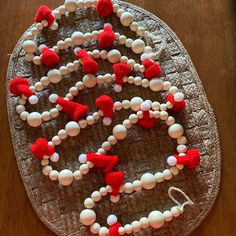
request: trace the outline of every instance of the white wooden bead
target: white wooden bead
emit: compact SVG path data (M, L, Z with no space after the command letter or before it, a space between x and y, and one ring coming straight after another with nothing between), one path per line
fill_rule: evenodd
M172 138L176 139L183 135L184 131L182 125L178 124L179 123L174 123L173 125L169 126L168 131L168 135Z
M82 81L80 81L76 83L76 88L80 91L84 89L84 85Z
M127 128L126 130L125 126L119 124L117 125L113 128L113 135L119 140L121 140L127 137Z
M80 127L77 122L71 121L67 123L65 127L65 129L68 135L73 137L78 135L80 131Z
M128 57L124 56L123 55L120 59L120 62L125 63L129 62L128 61Z
M142 217L139 221L141 225L141 228L144 229L148 228L150 225L149 219L146 217Z
M86 74L83 78L83 82L86 87L91 88L95 86L96 84L96 77L92 74Z
M59 154L55 152L50 156L50 160L53 162L58 162L60 157L59 158Z
M139 54L143 52L145 45L144 41L140 39L137 39L133 41L132 47L132 51L137 54Z
M82 177L82 172L81 174L80 170L76 170L73 175L75 180L80 180Z
M41 125L42 123L42 115L40 113L36 112L33 112L29 114L27 118L27 120L28 124L32 127L37 127Z
M133 76L129 76L128 79L128 83L133 84L134 82L134 77Z
M133 229L134 234L135 233L140 231L141 229L141 225L139 221L133 221L131 224L131 225Z
M105 187L101 187L99 191L101 195L102 196L106 196L108 192L106 188Z
M164 177L163 173L159 172L158 171L155 175L155 176L157 183L159 183L163 181L164 179Z
M66 66L67 69L69 73L74 71L75 69L74 64L72 63L68 63Z
M57 83L61 81L62 77L60 71L56 69L52 69L48 71L47 76L50 82L53 83Z
M137 22L135 22L133 21L130 25L131 32L132 31L137 31L138 27L139 27Z
M146 173L142 175L140 180L143 188L146 189L153 189L156 185L156 179L154 175L150 173Z
M92 225L95 221L96 219L96 215L94 211L90 209L86 209L82 211L81 210L80 216L80 220L82 224L88 226L88 225Z
M130 101L128 100L123 100L122 103L123 108L125 109L129 109L130 107Z
M166 120L168 117L168 113L165 111L161 111L160 114L160 119L162 120Z
M38 56L34 56L33 59L33 63L36 65L40 65L41 63L41 58Z
M78 122L80 127L83 129L87 127L87 121L83 119Z
M124 10L120 8L120 9L117 10L116 14L118 17L122 17L121 16L124 12Z
M86 198L84 202L84 206L87 208L91 209L92 208L96 205L95 204L92 198Z
M174 94L178 92L178 88L176 86L172 86L169 88L169 92L172 94Z
M107 58L108 52L106 50L102 50L100 53L100 57L104 60L108 59Z
M30 40L26 40L25 42L24 40L23 46L23 50L27 53L35 53L37 49L37 46L34 41Z
M124 188L125 193L129 193L128 194L133 192L134 191L134 187L132 183L125 183Z
M19 105L16 107L16 111L19 115L20 114L24 111L25 111L25 106L23 105Z
M177 159L173 156L169 156L167 159L167 161L168 165L173 166L175 166L177 163Z
M165 90L169 90L171 86L171 83L168 81L164 81L163 84L163 89Z
M52 170L49 175L49 178L54 181L58 179L59 172L55 170Z
M27 32L27 33L25 37L27 40L32 40L34 37L31 32Z
M108 230L106 227L101 227L99 231L99 236L108 236L109 231Z
M115 84L113 87L114 91L118 93L122 91L122 86L118 84Z
M145 32L145 29L142 27L138 27L138 30L137 28L136 32L138 36L143 36Z
M100 56L100 51L96 49L92 51L92 54L93 58L98 59Z
M144 50L145 51L143 52L148 54L152 52L153 51L151 47L149 46L145 46Z
M89 41L87 42L92 41L92 37L93 37L91 33L88 32L84 34L85 41Z
M80 172L84 175L88 173L89 172L89 168L87 164L82 164L79 168Z
M115 110L121 110L122 108L122 103L118 101L114 103Z
M22 120L26 121L29 115L30 114L26 111L24 111L20 113L20 117Z
M74 44L77 45L82 45L84 41L84 34L81 32L77 31L73 33L71 37Z
M93 125L95 122L95 120L93 116L91 115L90 115L86 117L86 122L87 120L88 125Z
M142 78L138 76L137 75L134 79L134 84L138 86L140 86L142 83Z
M132 122L131 124L130 120L127 119L123 121L123 125L126 126L124 127L128 129L132 127Z
M49 164L49 160L47 159L42 159L41 162L42 167L43 166L47 166Z
M121 53L116 49L113 49L109 51L107 57L109 62L113 63L113 64L118 62L119 61L121 57Z
M149 86L149 80L147 79L142 79L142 82L141 83L144 88L148 88Z
M181 144L177 146L177 152L180 153L184 153L188 150L187 149L186 145L183 145Z
M157 78L154 78L150 80L149 85L150 89L153 91L158 91L162 90L163 84L162 80L161 80Z
M61 138L60 140L59 135L58 137L57 135L53 137L52 140L53 144L55 145L59 145L61 142Z
M51 119L50 112L48 111L46 111L42 113L42 120L45 121L49 121Z
M59 113L59 112L56 108L52 108L50 111L50 115L53 119L54 118L58 117Z
M129 26L133 20L133 18L132 14L128 12L124 12L120 17L120 21L123 26Z
M169 126L175 123L175 121L174 117L170 116L166 119L166 124Z
M49 175L52 170L52 167L48 165L46 166L44 166L42 170L43 174L47 176Z
M172 213L171 212L167 210L168 211L164 211L163 214L164 217L166 222L168 222L172 220L173 218Z
M165 218L164 218L163 214L159 211L152 211L148 216L148 217L151 227L156 228L154 229L161 228L163 226Z
M141 181L137 180L136 179L133 183L134 190L137 191L141 190L142 189L142 185Z
M126 39L127 39L125 35L120 35L119 40L119 42L122 46L123 45L126 43Z
M165 180L169 180L173 177L172 172L168 169L166 169L163 171L163 175Z
M66 10L70 12L73 12L77 9L78 5L77 0L65 0L64 7L65 5Z
M61 185L66 186L70 185L73 181L73 174L71 170L65 169L61 171L58 176L58 180Z
M130 104L132 110L134 111L138 111L140 108L140 106L143 101L143 99L139 97L135 97L131 99Z
M114 215L109 215L107 219L107 223L110 227L111 226L117 223L117 221L118 221L116 216Z
M120 235L124 235L125 234L125 230L124 227L119 227L118 232Z
M187 141L186 137L182 136L181 136L177 138L177 143L180 144L186 144L187 142Z
M129 122L130 120L131 124L134 124L138 122L138 118L136 114L131 114L129 117Z
M62 66L59 68L59 72L60 70L61 75L65 75L69 73L69 72L66 66Z
M127 63L132 67L133 67L135 63L134 59L129 59Z
M134 41L132 40L134 39L128 38L125 43L125 45L127 48L131 48L133 44Z
M100 229L100 225L97 223L95 223L91 225L90 229L91 233L96 234L98 234Z
M106 83L110 83L112 80L112 75L108 73L107 72L104 76L104 79Z
M65 49L65 42L63 40L59 40L57 43L57 47L61 50Z
M173 216L174 217L178 217L181 213L181 211L179 207L177 206L175 206L171 208L171 213Z
M103 142L102 147L105 151L107 151L111 149L111 145L108 141L104 141L106 142Z

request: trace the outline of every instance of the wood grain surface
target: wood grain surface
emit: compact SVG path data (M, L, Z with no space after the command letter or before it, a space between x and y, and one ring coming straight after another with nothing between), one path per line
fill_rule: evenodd
M192 235L197 236L231 236L236 235L235 213L236 205L236 163L236 140L235 136L236 132L236 38L236 2L232 0L197 0L193 1L187 0L128 0L131 2L155 14L170 26L180 39L188 51L198 72L208 97L210 103L214 109L218 125L222 149L223 167L222 183L220 193L212 210L208 217ZM1 81L0 90L0 123L1 127L0 138L0 176L0 235L9 236L26 236L31 235L38 236L42 235L47 236L54 235L37 217L29 202L20 177L13 152L11 139L9 131L5 99L6 77L7 67L10 55L16 43L25 30L33 23L33 17L39 5L43 3L52 8L56 7L64 1L36 0L12 0L6 1L0 0L0 15L1 19L0 32L0 77Z

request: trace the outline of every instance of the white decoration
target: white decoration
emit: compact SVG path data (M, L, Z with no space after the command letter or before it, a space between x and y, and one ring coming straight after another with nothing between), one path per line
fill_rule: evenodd
M80 131L80 127L77 122L71 121L67 123L65 127L65 129L68 135L73 137L78 135Z
M37 127L41 125L42 123L42 115L40 113L36 112L33 112L29 114L27 118L27 120L28 124L32 127Z
M150 173L146 173L142 175L140 180L142 185L144 189L153 189L156 185L156 179L154 175Z
M109 215L107 219L107 223L110 227L111 226L117 223L117 221L118 221L116 216L114 215Z
M175 166L177 163L177 161L175 157L173 156L169 156L167 160L167 163L171 166Z
M37 46L34 41L30 40L26 40L25 42L24 40L23 46L23 50L27 53L35 53L37 49Z
M133 18L132 14L128 12L124 12L120 17L120 21L123 26L129 26L133 20Z
M132 110L134 111L138 111L140 108L140 106L143 101L143 99L139 97L135 97L131 99L130 104Z
M65 3L64 3L66 10L69 10L67 11L72 12L76 10L78 6L77 0L65 0Z
M132 50L134 53L139 54L143 52L145 45L144 41L140 39L137 39L133 41L132 46Z
M73 174L71 170L65 169L61 171L58 176L58 180L61 185L66 186L70 185L73 181Z
M52 69L48 71L47 76L50 82L53 83L57 83L61 81L62 77L60 71L56 69Z
M74 44L77 45L82 45L84 41L84 34L81 32L77 31L73 33L71 37ZM78 47L77 50L78 52Z
M108 61L114 64L115 63L116 63L120 60L121 56L121 54L117 49L113 49L109 51L107 57Z
M168 133L170 137L176 139L183 135L184 131L182 125L175 123L168 128Z
M162 90L163 86L163 84L162 80L161 80L158 78L154 78L150 80L152 81L149 82L149 86L151 90L156 92Z
M159 211L152 211L148 216L149 221L151 226L156 229L162 227L164 223L165 218L164 218L163 214Z
M95 221L96 219L96 215L94 211L89 209L84 209L86 210L81 211L80 216L80 220L82 224L88 226L88 225L92 225Z
M83 82L86 87L91 88L95 86L96 84L96 77L92 74L86 74L83 78Z
M119 124L117 125L113 128L113 135L119 140L121 140L127 137L127 128L126 130L125 126Z

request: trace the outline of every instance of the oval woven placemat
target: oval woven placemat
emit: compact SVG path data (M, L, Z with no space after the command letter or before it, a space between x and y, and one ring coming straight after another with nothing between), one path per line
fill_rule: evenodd
M185 111L175 116L176 120L184 126L189 148L198 148L201 152L201 166L196 170L184 170L176 177L169 181L160 184L152 190L136 192L130 195L122 195L121 200L116 204L111 203L107 197L98 204L95 209L100 223L106 226L106 217L112 213L117 215L122 224L130 223L134 220L146 215L153 209L164 210L168 209L173 205L167 194L169 186L180 187L195 203L193 207L188 207L182 216L169 223L159 230L149 228L136 235L187 235L197 227L210 211L219 190L221 171L221 156L216 121L199 78L188 54L178 38L163 21L145 10L128 3L118 2L125 9L133 14L136 21L154 35L146 37L148 42L156 51L161 44L155 36L159 36L167 42L159 61L164 71L163 80L169 80L180 88L184 93L188 101ZM40 128L31 128L21 120L15 110L17 99L10 94L7 89L7 102L9 122L15 154L19 170L26 190L32 205L39 218L52 230L59 235L90 235L89 229L81 225L79 221L79 214L83 207L83 202L86 197L103 185L102 173L98 170L92 170L88 176L68 187L62 187L42 175L40 163L29 152L30 145L40 136L49 139L70 120L63 113L55 120L45 123ZM119 168L125 172L126 181L132 181L139 178L145 172L154 172L165 169L166 163L166 157L174 152L175 143L167 136L167 126L159 124L153 129L148 131L136 126L129 131L128 138L114 146L111 152L120 156ZM111 133L112 127L105 127L100 123L88 128L77 137L68 139L57 149L61 157L60 162L54 166L59 170L66 167L73 170L78 167L77 156L81 153L96 151L106 137ZM84 32L102 28L103 22L92 9L87 10L83 9L71 14L67 17L63 16L59 23L59 29L55 32L44 31L38 38L39 42L53 46L60 38L64 39L77 30ZM117 100L129 99L137 95L146 99L157 100L157 94L141 87L129 85L125 85L123 91L119 94L114 93L109 85L86 90L80 93L76 100L89 105L91 111L95 110L94 99L105 92ZM42 66L36 66L25 62L22 47L25 33L17 44L10 59L7 78L7 85L12 77L19 76L28 78L31 83L35 83L42 76L46 74L47 69ZM47 97L54 92L63 96L67 93L68 88L83 77L81 72L74 72L60 83L43 90L40 94L40 101L36 107L26 106L29 111L37 110L41 111L50 107ZM133 38L137 37L133 33L121 26L116 17L112 16L107 20L113 24L114 30ZM62 59L61 64L71 61L74 57L72 52L68 54L62 51L60 55ZM101 61L100 72L111 72L111 66ZM126 111L118 114L114 123L121 121L130 114ZM129 55L130 51L120 46L121 53ZM162 101L166 94L159 93L158 99ZM97 45L88 43L87 48L92 49ZM129 56L137 59L134 55Z

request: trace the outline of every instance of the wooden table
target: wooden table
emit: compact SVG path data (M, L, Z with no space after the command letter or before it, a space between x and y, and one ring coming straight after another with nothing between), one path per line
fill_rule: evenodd
M236 164L236 140L235 136L236 132L236 55L236 2L232 0L200 0L196 1L182 0L128 0L131 2L153 13L166 22L178 36L188 51L199 74L211 104L215 112L218 124L222 149L223 165L223 175L221 188L219 196L209 216L192 235L200 236L221 236L236 235L236 225L235 221L236 213L236 182L235 178ZM4 6L0 7L1 24L0 29L1 34L0 41L0 77L1 81L0 92L1 96L0 105L2 111L0 114L1 134L0 163L0 184L1 188L0 195L0 235L8 236L49 235L55 235L43 225L36 215L29 202L17 169L15 158L13 152L7 117L5 95L5 83L8 61L11 53L17 41L25 30L33 23L33 17L39 5L43 3L52 8L54 8L64 1L60 0L56 2L48 0L43 1L41 0L10 0L4 2Z

